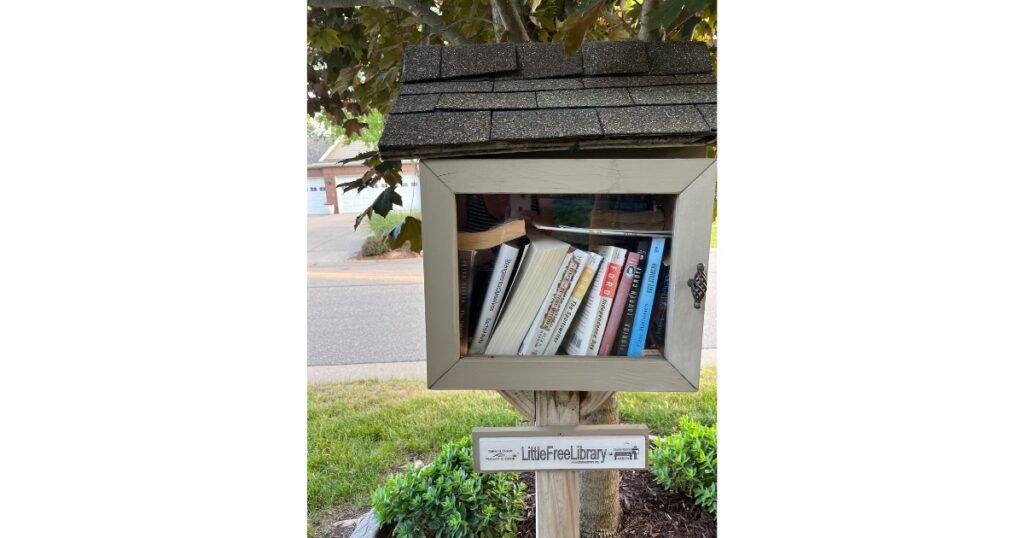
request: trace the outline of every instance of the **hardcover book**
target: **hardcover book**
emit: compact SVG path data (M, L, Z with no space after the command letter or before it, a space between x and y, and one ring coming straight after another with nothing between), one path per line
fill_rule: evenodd
M544 353L553 335L556 326L580 277L589 257L589 252L575 249L570 249L564 259L555 279L550 285L547 295L520 349L519 354L524 355L539 355Z
M603 246L596 251L604 260L595 278L582 309L573 322L565 349L568 354L580 356L596 356L610 314L611 306L618 285L621 269L627 253L625 249L611 246Z
M554 355L562 344L571 324L584 300L597 272L603 261L603 257L596 253L590 253L588 260L561 316L559 321L555 327L555 331L543 355Z
M511 278L516 266L516 261L519 255L519 249L503 243L499 249L493 271L490 276L484 295L484 299L469 349L470 354L477 355L484 352L492 334L497 316L507 292Z
M476 253L475 251L458 251L458 271L459 293L459 304L460 352L463 356L468 352L469 332L469 326L468 324L469 316L470 293L473 283L473 273L472 269L473 263Z
M616 342L613 355L622 356L628 355L629 340L636 312L636 308L639 297L643 274L646 267L646 260L651 243L650 240L640 240L637 245L638 262L626 301L625 308L619 330L616 336Z
M567 243L546 236L530 234L530 244L525 248L520 266L515 275L506 300L500 311L495 328L485 350L486 355L517 355L528 332L547 294L549 288L570 248Z
M647 347L651 349L662 349L664 346L667 320L667 316L669 296L669 282L670 270L669 259L666 255L663 259L654 305L652 310L650 327L647 338Z
M622 270L622 275L613 302L606 329L599 348L598 355L605 356L610 355L613 350L625 310L626 305L636 270L640 258L638 253L631 251L628 255Z
M628 351L629 356L641 356L643 351L649 325L660 268L665 245L665 238L654 238L651 242L650 251L642 279L640 294L637 303L636 312L630 336Z

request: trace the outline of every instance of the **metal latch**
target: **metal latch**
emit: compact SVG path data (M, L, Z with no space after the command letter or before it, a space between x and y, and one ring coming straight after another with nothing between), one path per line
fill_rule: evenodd
M687 282L688 287L690 287L692 295L694 299L694 309L700 309L706 294L707 288L707 279L704 264L699 262L697 265L697 270L693 278L689 279Z

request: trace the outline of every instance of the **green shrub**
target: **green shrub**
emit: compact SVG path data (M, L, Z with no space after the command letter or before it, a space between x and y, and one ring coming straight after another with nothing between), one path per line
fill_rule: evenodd
M466 437L456 442L444 445L435 460L429 465L408 464L402 472L391 476L385 485L375 491L370 501L380 523L395 525L394 537L445 537L515 538L524 505L525 485L518 482L515 473L478 474L474 472L470 438Z
M663 438L655 438L650 468L657 482L664 488L685 494L714 515L717 511L717 426L706 426L685 416L679 423L680 432Z
M410 211L399 211L391 210L385 218L373 212L367 220L371 229L372 236L381 237L388 235L398 224L404 221L406 217L412 214Z
M365 239L361 249L362 256L376 256L387 252L391 250L390 246L386 238L374 236L370 236Z

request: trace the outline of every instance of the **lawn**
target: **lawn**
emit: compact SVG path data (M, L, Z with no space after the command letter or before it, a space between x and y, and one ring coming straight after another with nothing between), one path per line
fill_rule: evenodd
M717 220L712 223L710 244L710 248L717 248Z
M494 391L427 391L422 381L360 381L356 382L310 386L308 391L307 432L308 453L307 502L310 522L318 522L329 512L333 517L354 515L368 506L370 494L385 480L387 474L416 459L428 461L443 444L469 434L475 426L513 426L522 424L519 415ZM685 414L710 425L716 421L716 366L702 369L700 391L693 393L620 393L620 412L623 422L646 423L654 434L665 434L674 431L681 416Z

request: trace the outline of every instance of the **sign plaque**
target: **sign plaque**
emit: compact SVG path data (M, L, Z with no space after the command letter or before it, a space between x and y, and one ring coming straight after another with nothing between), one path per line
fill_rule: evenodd
M487 428L473 428L473 446L474 468L478 472L586 470L647 469L648 428L644 425L594 425L589 426L555 427Z

